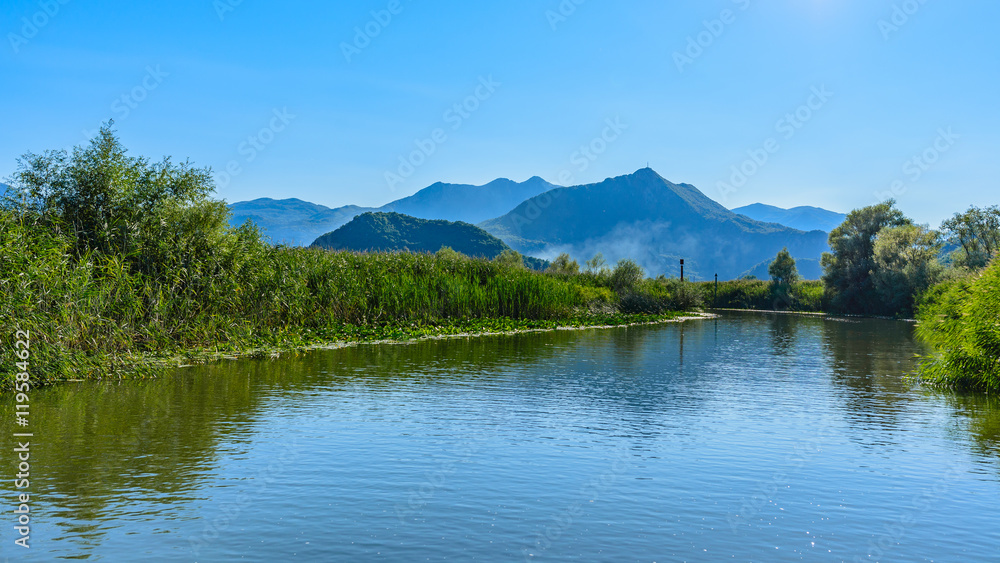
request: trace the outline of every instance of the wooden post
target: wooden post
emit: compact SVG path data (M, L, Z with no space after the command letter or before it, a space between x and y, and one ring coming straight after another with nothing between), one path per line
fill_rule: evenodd
M684 259L680 259L680 281L683 282L684 280Z
M718 275L716 272L715 277L714 295L713 298L713 308L717 307L717 302L718 280Z

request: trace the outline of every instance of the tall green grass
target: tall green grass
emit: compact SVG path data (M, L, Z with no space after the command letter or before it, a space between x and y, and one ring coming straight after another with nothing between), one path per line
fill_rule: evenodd
M922 376L929 382L959 388L997 393L1000 389L1000 260L994 260L990 266L981 272L940 284L927 292L920 302L916 332L919 338L931 346L934 351L924 358L921 365Z
M628 260L612 273L597 275L548 275L528 270L510 255L494 261L468 258L449 250L431 254L356 254L270 245L251 223L232 229L226 203L209 198L213 190L211 171L165 158L159 163L128 155L108 122L86 147L24 155L11 182L14 192L0 201L0 324L5 328L0 355L5 375L0 378L0 387L12 387L15 331L31 334L29 372L35 385L57 380L152 373L153 360L201 353L305 346L336 340L415 335L462 330L499 330L550 327L555 320L577 323L625 323L622 313L637 315L632 320L647 321L649 314L666 314L671 294L642 280L642 269ZM628 303L635 295L643 295L646 307L632 307Z
M792 284L790 292L784 292L781 287L764 280L731 280L718 283L717 292L715 282L700 282L699 285L703 295L705 304L710 307L728 309L779 310L810 312L824 311L827 305L824 300L824 287L821 281L799 281Z
M0 358L9 367L14 359L10 338L16 329L29 330L33 341L30 373L36 385L64 379L146 375L143 358L165 357L193 350L241 350L254 347L283 346L392 334L380 328L405 327L412 332L426 326L469 325L471 321L491 319L490 327L533 326L496 320L543 321L568 320L588 315L602 322L619 313L665 313L664 302L654 310L622 311L619 297L601 277L547 275L498 261L468 258L455 253L423 254L397 253L364 254L272 246L250 225L232 229L222 221L208 221L212 228L185 229L184 221L205 225L203 208L175 210L164 231L151 238L156 245L140 244L141 253L77 252L72 236L39 223L28 214L0 209L0 286L5 297L0 303L0 322L8 331Z

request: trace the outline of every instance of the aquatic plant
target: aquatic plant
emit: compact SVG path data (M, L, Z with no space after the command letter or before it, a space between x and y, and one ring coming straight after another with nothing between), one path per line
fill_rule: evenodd
M1000 391L1000 260L995 260L984 271L939 284L927 292L920 301L916 334L932 348L932 352L924 357L921 364L922 378L933 383L963 389L969 389L995 393Z

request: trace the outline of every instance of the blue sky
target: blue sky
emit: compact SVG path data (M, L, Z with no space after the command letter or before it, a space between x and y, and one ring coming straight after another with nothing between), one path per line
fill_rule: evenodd
M182 0L162 3L6 0L0 8L3 134L0 138L0 178L13 174L19 154L81 144L105 119L114 118L122 140L136 154L189 160L218 172L218 196L231 202L262 197L295 197L327 205L381 205L439 181L481 184L501 176L521 181L537 174L552 182L590 183L650 165L670 181L691 183L729 208L758 201L781 206L814 205L845 212L891 194L907 214L931 225L970 205L996 204L1000 161L1000 41L995 31L1000 3L984 0L721 0L690 2L567 0L480 3L443 1L265 2L258 0Z

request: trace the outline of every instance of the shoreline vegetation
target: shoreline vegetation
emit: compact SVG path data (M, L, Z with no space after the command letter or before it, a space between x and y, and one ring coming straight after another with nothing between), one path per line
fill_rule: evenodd
M235 356L257 357L355 342L400 341L460 334L484 334L667 322L704 308L788 311L918 319L917 335L935 350L923 361L923 379L936 385L996 393L1000 386L1000 286L1000 209L972 209L945 222L940 233L912 223L890 201L853 211L828 237L832 251L823 256L824 277L819 281L802 281L787 249L778 253L768 270L770 280L743 279L719 282L687 282L661 276L650 279L636 262L624 258L610 268L599 254L581 266L564 253L543 272L528 269L521 255L509 249L492 259L467 257L445 246L435 253L355 253L269 244L252 222L231 228L228 205L209 196L215 191L210 170L165 159L157 163L128 155L108 122L87 146L23 156L0 210L0 321L9 333L29 332L31 364L18 366L32 388L63 381L153 377L169 366ZM0 362L11 367L19 360L13 344L6 339ZM15 389L15 372L8 370L0 380L0 392Z
M466 257L446 247L434 254L386 253L362 254L270 245L252 223L230 228L228 206L208 196L214 191L209 170L164 160L158 163L128 156L108 124L87 147L22 156L12 184L15 191L0 209L0 321L12 335L18 330L30 333L31 347L28 370L31 388L61 381L152 377L168 363L237 354L261 355L338 342L395 339L468 332L493 332L589 325L616 325L671 320L690 308L684 300L685 288L671 282L646 279L635 262L624 261L612 269L569 276L528 270L519 254L508 252L492 260ZM11 367L18 361L13 345L0 349L0 362ZM0 388L14 389L14 372L6 371Z

